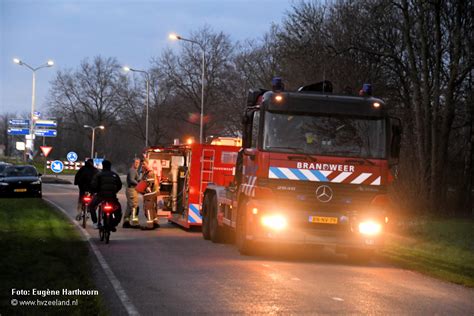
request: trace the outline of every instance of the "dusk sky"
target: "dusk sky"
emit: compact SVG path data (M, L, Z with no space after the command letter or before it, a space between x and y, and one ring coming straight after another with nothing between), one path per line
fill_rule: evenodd
M56 0L0 0L0 113L5 112L28 113L31 109L32 72L26 67L17 65L12 62L13 58L19 58L33 67L40 66L49 59L55 60L55 67L42 69L37 72L36 89L36 109L43 110L50 83L58 69L76 69L84 58L100 55L104 57L116 57L119 62L140 69L148 68L151 57L159 56L165 47L179 48L180 43L170 41L167 36L171 32L175 32L185 37L192 31L207 25L215 31L222 31L230 35L233 41L259 38L270 29L271 23L279 23L294 1L277 0L261 0L257 1L239 0L169 0L165 1L151 0L129 1L117 0L88 0L78 1Z

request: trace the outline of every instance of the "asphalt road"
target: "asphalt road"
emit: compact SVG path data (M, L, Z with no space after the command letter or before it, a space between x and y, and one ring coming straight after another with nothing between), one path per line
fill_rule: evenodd
M375 262L365 265L352 264L343 256L329 252L315 253L301 248L297 254L268 254L264 256L250 257L241 256L232 244L216 244L203 240L199 232L188 232L165 222L157 231L145 231L119 228L111 237L111 242L108 246L98 241L98 232L89 227L87 231L133 305L141 315L164 314L360 314L421 315L474 315L474 290L441 281L413 272L396 268ZM77 188L71 185L43 185L44 197L65 209L74 218ZM92 258L99 288L113 314L127 314L98 264L96 259ZM125 207L125 196L121 194L122 207Z

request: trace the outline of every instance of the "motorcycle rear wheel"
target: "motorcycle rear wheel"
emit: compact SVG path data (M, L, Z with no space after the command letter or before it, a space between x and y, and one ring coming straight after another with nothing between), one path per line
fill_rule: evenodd
M87 217L87 207L84 205L82 205L82 226L85 230L86 227Z

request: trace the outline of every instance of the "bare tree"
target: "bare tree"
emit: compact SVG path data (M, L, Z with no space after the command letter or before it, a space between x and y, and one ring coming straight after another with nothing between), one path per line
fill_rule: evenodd
M0 115L0 144L4 145L4 155L6 156L10 156L13 150L12 144L13 145L11 140L12 138L8 133L8 129L9 121L10 119L15 118L15 114L11 113L5 113Z
M240 76L245 80L246 89L258 87L267 88L271 87L271 81L273 77L282 75L282 69L279 62L280 58L279 54L278 41L277 35L278 31L278 27L274 24L270 31L266 33L260 41L250 40L239 46L240 50L235 59L235 63Z
M234 102L234 95L237 88L241 93L241 87L234 87L235 74L236 70L233 61L235 47L231 42L228 35L221 32L215 33L208 26L190 34L190 39L201 44L205 51L205 81L204 104L205 120L204 135L219 132L226 129L226 117L232 116L230 104ZM179 55L171 51L165 51L159 59L155 59L154 66L158 72L166 77L164 84L171 88L170 95L177 102L169 101L175 105L167 116L187 123L192 126L199 126L199 118L201 107L201 71L202 63L200 46L189 42L183 42Z
M338 81L335 86L341 91L352 90L363 82L370 82L376 85L378 95L385 98L392 106L392 112L403 118L406 132L404 141L408 145L404 148L405 168L412 170L404 174L407 182L422 190L413 198L430 203L424 205L423 209L438 212L446 211L449 173L453 171L454 157L450 157L456 146L468 151L463 155L464 177L472 179L472 146L467 146L472 140L472 129L463 128L459 132L463 136L456 139L452 137L454 121L470 122L469 103L472 85L468 83L473 67L472 46L473 30L473 1L448 1L384 0L372 1L360 0L356 1L339 1L322 5L314 1L300 2L294 6L277 32L278 62L290 86L295 87L304 83L326 79ZM472 195L463 189L464 196Z
M116 59L97 56L91 61L84 59L77 70L59 70L51 83L48 106L52 116L58 117L59 122L58 137L52 143L65 142L86 153L89 141L82 136L87 133L90 138L90 133L84 130L83 125L87 124L92 126L105 125L107 130L103 133L97 133L96 137L97 149L103 149L102 153L109 152L113 148L110 143L102 141L102 136L112 132L112 127L116 126L120 116L120 112L124 106L124 102L122 98L123 91L127 89L125 76L120 72L121 68Z
M94 58L92 62L87 59L83 60L78 70L74 71L68 70L62 71L58 71L56 77L52 82L52 86L50 91L49 106L51 110L59 115L64 115L71 118L76 124L81 125L85 123L96 124L113 123L116 114L123 106L120 96L120 92L123 88L125 80L120 72L120 66L115 58L103 58L99 56Z

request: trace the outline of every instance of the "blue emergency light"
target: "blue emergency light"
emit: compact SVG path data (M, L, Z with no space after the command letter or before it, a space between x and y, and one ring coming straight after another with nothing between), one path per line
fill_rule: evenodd
M363 83L363 87L362 90L365 95L370 95L368 96L372 95L372 85L370 84L365 83L364 85Z
M276 92L284 91L284 84L281 77L276 77L272 78L272 89L275 93Z

